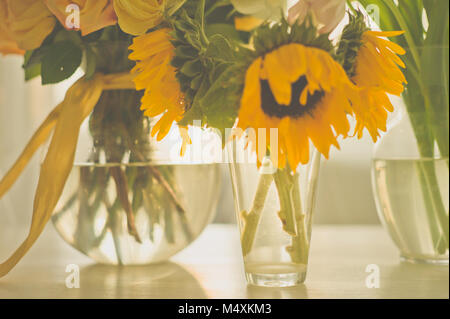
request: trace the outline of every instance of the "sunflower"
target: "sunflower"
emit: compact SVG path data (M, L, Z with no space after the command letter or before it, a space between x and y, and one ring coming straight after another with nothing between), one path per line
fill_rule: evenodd
M357 122L356 132L360 138L365 127L368 131L375 142L379 136L379 130L386 131L386 123L388 112L392 112L394 109L389 99L387 94L400 96L404 89L404 86L407 82L400 68L404 68L405 65L398 55L405 55L405 50L398 45L382 37L391 37L403 34L402 31L379 32L371 31L365 31L361 36L362 45L356 55L354 75L351 80L360 88L361 104L354 107L355 115Z
M350 81L341 65L336 62L328 52L320 48L308 46L298 43L289 43L280 46L256 58L247 69L243 94L238 119L238 127L243 130L254 127L257 136L259 127L268 131L272 128L278 128L278 152L270 150L271 156L278 156L278 167L282 168L288 163L291 169L295 170L299 163L304 164L309 163L309 139L327 159L332 145L339 149L337 137L342 136L347 137L350 127L347 115L352 113L352 105L358 103L358 97L354 86ZM270 147L270 135L263 149L256 149L258 156L258 163L262 163L262 158Z
M137 62L131 72L135 74L134 82L137 90L146 90L141 101L141 108L146 116L152 117L161 116L157 122L153 127L151 132L152 136L156 135L158 141L162 140L169 132L173 124L181 120L185 111L185 99L184 95L181 91L179 82L176 77L177 69L170 64L175 54L175 50L171 41L172 39L170 35L171 29L167 28L163 28L135 38L129 49L133 51L128 58ZM186 144L191 144L186 128L180 127L180 133L183 139L182 153L184 153Z

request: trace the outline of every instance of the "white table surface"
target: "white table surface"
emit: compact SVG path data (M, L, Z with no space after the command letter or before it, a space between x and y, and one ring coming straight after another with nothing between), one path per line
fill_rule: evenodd
M244 276L237 229L232 225L211 225L205 231L193 244L166 263L152 266L132 267L121 267L98 265L66 244L56 233L52 226L48 226L43 235L29 253L10 274L0 280L0 299L9 298L225 298L443 298L449 298L449 266L414 265L400 262L397 250L383 229L378 226L314 226L308 277L304 285L291 288L267 288L247 286ZM68 289L65 284L67 264L75 264L80 266L80 288ZM371 264L378 265L380 272L380 288L366 288L366 267ZM0 257L5 258L13 249L8 231L3 231L0 235Z

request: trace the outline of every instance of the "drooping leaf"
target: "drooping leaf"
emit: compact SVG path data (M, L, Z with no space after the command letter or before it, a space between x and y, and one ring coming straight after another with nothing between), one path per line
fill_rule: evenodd
M51 84L60 82L72 76L80 65L82 60L82 49L71 41L60 41L62 42L57 42L51 45L42 60L42 67L41 72L42 80L42 84Z
M28 81L33 79L41 75L41 64L39 63L37 64L33 64L25 68L24 69L25 77L25 81Z

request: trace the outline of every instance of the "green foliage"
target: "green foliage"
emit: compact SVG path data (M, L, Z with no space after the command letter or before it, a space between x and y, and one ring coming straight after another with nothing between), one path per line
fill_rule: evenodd
M264 24L251 33L251 40L255 50L245 48L250 34L236 31L231 20L236 14L232 9L227 16L223 15L229 10L228 1L219 2L214 6L207 8L210 1L206 1L206 17L199 14L198 7L192 8L188 6L184 7L174 16L173 27L174 44L176 53L172 63L178 70L177 78L186 97L188 107L180 125L193 125L195 121L200 121L202 127L207 126L220 130L223 137L226 128L234 127L238 113L245 80L246 71L254 59L267 53L285 44L296 43L319 48L334 55L334 47L328 38L328 34L318 35L310 17L305 24L290 26L285 19L275 24ZM219 10L225 22L220 21L208 26L209 17L216 15L214 10Z
M41 60L42 64L41 68L42 84L51 84L60 82L70 77L76 70L80 66L82 58L82 50L72 42L68 41L61 41L53 44L49 47L47 52Z
M235 92L239 86L231 81L232 66L236 64L236 47L235 43L239 41L241 34L235 31L231 32L229 28L222 29L222 25L230 28L230 24L224 24L225 20L214 23L212 28L208 28L208 22L211 16L215 16L219 11L223 18L230 9L229 1L201 1L198 6L191 7L189 2L174 15L170 21L174 30L172 34L174 39L172 42L175 48L175 56L172 61L172 65L177 68L177 79L179 80L181 89L185 95L187 107L184 117L180 125L193 125L198 119L202 124L222 130L233 125L237 115L239 96Z
M40 76L41 72L41 65L40 60L35 59L34 61L31 60L33 55L33 51L28 51L25 53L24 60L24 65L25 80L28 81L38 76Z
M86 46L85 54L86 64L85 75L87 79L91 79L95 73L96 69L97 60L97 56L92 48L93 47L88 46L87 48Z
M83 37L81 36L80 32L67 30L58 25L55 29L44 41L40 47L34 50L26 52L23 66L25 74L25 80L27 81L41 75L42 80L42 84L51 84L60 82L72 76L77 69L81 66L85 72L86 78L91 78L96 72L107 73L117 73L130 70L133 64L128 58L129 51L128 47L131 43L132 37L122 32L118 26L111 26Z
M343 67L347 74L351 79L355 74L355 65L357 54L363 43L362 43L361 39L364 32L368 30L368 29L364 20L364 16L361 12L356 12L354 15L349 13L349 23L345 27L341 36L336 54L336 58Z
M376 5L380 8L380 26L382 30L403 30L406 34L390 39L406 49L406 53L402 58L406 65L404 73L408 83L404 96L405 103L418 140L420 152L425 157L434 157L434 141L436 141L442 156L449 157L449 91L448 72L449 50L448 42L449 18L449 2L442 0L420 0L400 1L396 2L392 0L359 0L363 6ZM429 25L427 30L422 21L422 17L425 12Z
M403 96L417 142L420 155L424 158L435 158L435 144L437 144L442 157L447 159L448 165L449 147L449 21L449 0L410 0L406 1L380 0L359 0L364 7L370 4L377 5L380 10L380 26L382 30L401 30L405 31L404 35L390 39L406 49L406 53L402 58L406 65L404 72L408 84ZM422 191L434 246L438 253L443 254L448 250L449 241L448 214L444 206L440 193L432 191L441 188L438 184L433 161L429 161L417 169L421 180L421 187ZM422 19L424 12L428 21L428 29L424 24Z
M312 19L309 15L304 23L290 26L286 19L283 18L279 23L273 24L266 23L256 29L253 35L253 42L255 50L255 56L260 56L272 51L281 46L291 43L297 43L312 47L319 48L332 54L334 53L334 47L329 38L329 34L325 34L317 35L317 28L312 24Z

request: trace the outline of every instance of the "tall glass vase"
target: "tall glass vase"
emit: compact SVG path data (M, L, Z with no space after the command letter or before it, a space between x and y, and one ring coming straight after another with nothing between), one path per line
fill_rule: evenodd
M236 212L240 231L242 251L246 278L249 284L261 286L278 287L285 287L298 285L305 281L307 272L312 226L312 222L320 162L320 155L312 146L310 160L307 165L299 165L295 171L288 168L279 169L275 168L270 158L266 157L259 168L256 164L242 159L237 153L238 146L234 143L234 147L228 147L228 152L231 156L229 165L234 195Z
M373 186L379 214L393 240L399 249L402 259L406 261L439 264L448 264L449 256L449 86L448 68L449 63L448 28L448 1L439 1L434 6L425 6L424 13L420 12L420 20L415 20L414 16L404 16L407 20L411 18L414 27L405 32L412 32L411 37L398 38L399 44L406 48L406 54L402 57L406 65L404 72L407 83L405 91L402 96L403 104L395 123L376 145L373 164ZM422 23L422 16L426 12L428 18L426 36Z
M441 154L438 146L433 143L427 147L433 148L432 156L426 156L420 149L421 142L419 138L427 132L427 113L408 113L404 107L399 113L391 129L380 139L375 148L372 170L372 184L379 217L399 250L402 261L419 263L448 264L449 256L449 157ZM446 121L445 113L441 115L442 121ZM414 123L412 119L423 119ZM442 124L435 122L436 127Z

